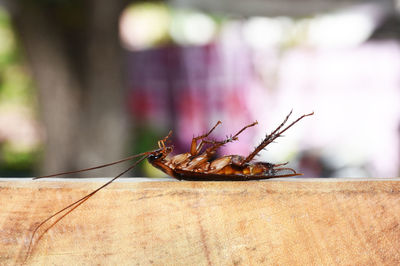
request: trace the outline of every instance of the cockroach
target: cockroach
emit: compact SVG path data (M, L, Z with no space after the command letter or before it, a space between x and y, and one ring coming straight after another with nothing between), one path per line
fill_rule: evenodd
M114 162L90 168L38 177L33 179L39 179L81 172L102 168L140 157L133 165L100 187L83 197L53 214L38 224L33 231L30 241L26 258L27 259L31 251L33 240L38 230L47 222L58 215L61 215L38 238L38 242L44 234L63 218L99 191L110 184L118 178L132 169L146 158L150 164L172 177L179 180L198 181L241 181L258 180L282 177L290 177L302 175L291 168L284 166L288 163L275 164L266 162L254 162L253 159L262 150L279 137L292 126L305 117L313 115L314 112L302 115L283 129L293 111L291 111L280 125L271 133L266 135L263 141L246 157L238 155L228 155L217 158L214 158L218 149L228 143L238 140L238 136L245 130L258 124L258 121L244 127L235 134L221 141L216 141L208 138L209 136L221 122L219 121L205 134L192 138L190 152L169 156L173 150L173 146L166 144L171 135L172 131L163 139L158 141L158 149L130 156L124 159Z

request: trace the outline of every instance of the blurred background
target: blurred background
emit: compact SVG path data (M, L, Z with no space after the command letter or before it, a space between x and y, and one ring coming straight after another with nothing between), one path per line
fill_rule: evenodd
M220 119L223 123L214 133L214 138L221 139L257 119L259 125L244 132L237 141L222 148L221 154L247 154L294 109L292 119L314 110L315 115L303 120L261 154L258 159L276 163L290 161L290 166L310 177L397 177L400 170L400 0L246 0L174 0L162 2L87 0L1 0L0 5L0 177L25 177L83 168L118 160L129 155L157 148L157 141L173 129L173 142L176 153L188 151L191 138L207 131ZM144 162L128 175L159 177L160 173ZM91 172L89 176L115 176L127 165Z

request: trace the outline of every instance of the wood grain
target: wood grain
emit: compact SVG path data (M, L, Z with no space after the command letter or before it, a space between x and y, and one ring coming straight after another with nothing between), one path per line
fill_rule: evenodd
M296 179L296 181L275 180L260 182L117 182L101 191L49 230L39 241L35 238L33 249L26 262L27 265L260 265L400 265L400 181L343 181L339 179ZM0 185L0 265L22 264L27 251L32 230L41 220L99 186L103 182L2 181Z

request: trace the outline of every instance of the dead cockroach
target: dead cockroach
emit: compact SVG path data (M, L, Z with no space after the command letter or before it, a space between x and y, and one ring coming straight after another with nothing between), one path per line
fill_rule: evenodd
M176 155L171 157L167 157L173 150L172 146L166 146L164 142L169 138L170 134L158 142L159 149L152 152L147 158L152 165L169 175L179 180L202 181L241 181L256 180L280 177L288 177L301 175L291 168L283 167L286 163L280 164L275 164L264 162L252 162L253 158L263 149L298 121L307 116L313 115L313 113L307 114L302 116L283 129L281 129L287 121L292 112L290 112L281 125L265 138L255 149L255 150L246 157L238 155L228 155L216 159L212 159L219 148L227 143L238 139L238 135L248 128L256 125L256 122L246 126L239 131L234 135L222 141L214 141L206 139L221 122L219 120L214 127L206 134L193 138L191 145L190 152ZM205 144L211 145L207 149L203 150Z
M33 178L37 179L58 176L92 170L109 166L140 157L133 165L103 185L87 195L53 214L37 225L33 231L27 253L26 260L30 253L34 237L40 227L59 214L62 215L58 218L39 236L38 241L53 226L96 193L133 168L146 158L153 166L161 170L167 174L179 180L202 181L240 181L257 180L282 177L289 177L301 175L291 168L283 166L287 163L275 164L264 162L252 162L255 156L268 145L275 140L296 123L305 117L313 115L313 112L308 114L303 115L287 126L283 128L292 113L291 111L283 121L271 134L267 134L264 140L246 157L238 155L228 155L213 159L218 149L222 146L230 142L237 140L239 135L248 128L255 126L257 121L244 127L235 134L221 141L217 141L208 139L209 136L221 122L219 120L210 131L203 135L193 138L191 143L190 152L167 157L173 150L173 146L165 144L172 133L171 131L164 139L158 141L158 149L134 155L118 161L90 168L44 176Z

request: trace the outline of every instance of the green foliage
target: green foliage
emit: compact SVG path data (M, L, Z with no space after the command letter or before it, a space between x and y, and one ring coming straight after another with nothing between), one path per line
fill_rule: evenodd
M11 176L32 175L33 169L36 162L37 155L40 145L35 145L41 141L30 141L28 145L24 145L24 134L18 134L19 137L12 136L16 130L24 130L20 127L26 128L25 125L32 126L32 121L35 117L36 109L35 93L33 83L29 73L25 65L23 56L11 24L10 17L4 9L0 8L0 111L0 176ZM22 119L15 119L10 121L10 117L17 117Z
M35 167L40 153L37 149L33 150L22 151L16 150L10 145L6 143L0 146L0 155L1 153L0 162L0 176L4 177L17 176L25 177L28 176L32 176L32 174L35 170Z

